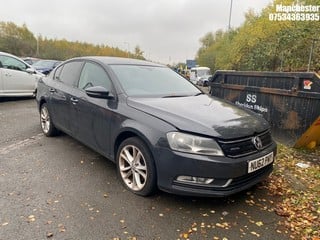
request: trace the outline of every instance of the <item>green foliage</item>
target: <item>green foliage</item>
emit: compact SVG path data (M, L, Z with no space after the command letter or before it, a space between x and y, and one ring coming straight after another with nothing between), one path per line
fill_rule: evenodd
M45 59L50 59L65 60L73 57L84 56L106 56L129 57L133 58L144 59L142 50L137 45L134 53L129 53L118 48L110 47L106 45L95 45L83 42L71 42L64 39L48 39L41 36L35 37L33 33L29 31L26 25L20 27L11 22L0 22L0 51L7 52L19 56L24 56L37 57Z
M5 51L20 56L32 55L33 52L35 52L36 46L36 40L32 33L27 29L26 24L21 27L17 26L13 23L9 22L0 22L0 51Z
M214 71L220 69L246 70L255 71L305 71L307 68L312 44L313 50L311 66L310 70L319 70L320 66L320 21L269 21L269 14L276 13L276 4L290 5L299 3L305 5L320 5L320 0L308 0L304 1L284 0L274 0L274 2L265 8L258 14L251 10L248 11L245 16L245 21L239 28L228 31L219 30L214 33L208 33L200 39L201 47L198 51L197 58L198 64L209 67Z

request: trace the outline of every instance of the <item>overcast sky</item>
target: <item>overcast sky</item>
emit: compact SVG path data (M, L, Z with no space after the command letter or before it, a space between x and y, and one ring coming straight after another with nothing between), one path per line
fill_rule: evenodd
M183 62L187 59L193 59L200 46L199 39L207 33L228 28L230 6L231 0L84 0L55 0L51 1L45 0L8 0L0 9L0 21L11 21L20 26L25 23L30 31L37 35L41 35L48 38L65 39L72 41L78 41L96 44L105 44L127 50L134 51L135 46L139 45L146 58L163 63L172 63ZM233 0L231 27L238 27L244 20L244 14L251 8L258 12L269 4L272 0Z

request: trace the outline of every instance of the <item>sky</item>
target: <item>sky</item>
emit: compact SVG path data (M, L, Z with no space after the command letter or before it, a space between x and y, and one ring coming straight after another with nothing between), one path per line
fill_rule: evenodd
M138 45L144 53L146 59L166 64L184 62L188 59L194 59L200 46L199 39L209 32L214 32L220 29L228 30L230 7L232 1L231 27L239 27L244 21L244 13L251 9L258 13L271 2L271 0L84 0L55 0L51 1L45 0L9 0L0 9L0 21L13 22L19 26L26 24L29 30L36 36L40 35L52 39L65 39L69 41L77 41L98 44L105 44L111 47L117 47L126 51L134 52L134 48Z

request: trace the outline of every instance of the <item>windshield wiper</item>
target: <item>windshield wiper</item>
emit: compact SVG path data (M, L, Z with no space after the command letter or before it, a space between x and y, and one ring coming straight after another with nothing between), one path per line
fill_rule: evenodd
M197 96L205 94L206 93L200 92L194 95L192 96Z
M172 94L161 97L163 98L169 98L184 97L198 96L206 93L200 92L199 93L193 94L186 94L182 95L182 94L180 95L176 94Z
M183 97L189 97L193 95L180 95L170 94L172 95L168 95L161 97L164 98L170 98Z

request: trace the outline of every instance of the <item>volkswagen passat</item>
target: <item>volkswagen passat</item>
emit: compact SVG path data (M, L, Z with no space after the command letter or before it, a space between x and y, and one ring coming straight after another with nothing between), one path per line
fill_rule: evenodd
M271 137L268 123L255 113L235 106L223 100L208 96L187 80L167 67L150 62L125 58L99 57L84 57L68 60L51 72L49 76L39 81L37 96L41 128L46 136L52 136L62 131L89 146L107 158L116 163L119 176L125 187L136 194L144 196L150 195L158 188L168 192L185 195L210 196L227 196L251 187L265 178L271 173L276 152L276 145Z

